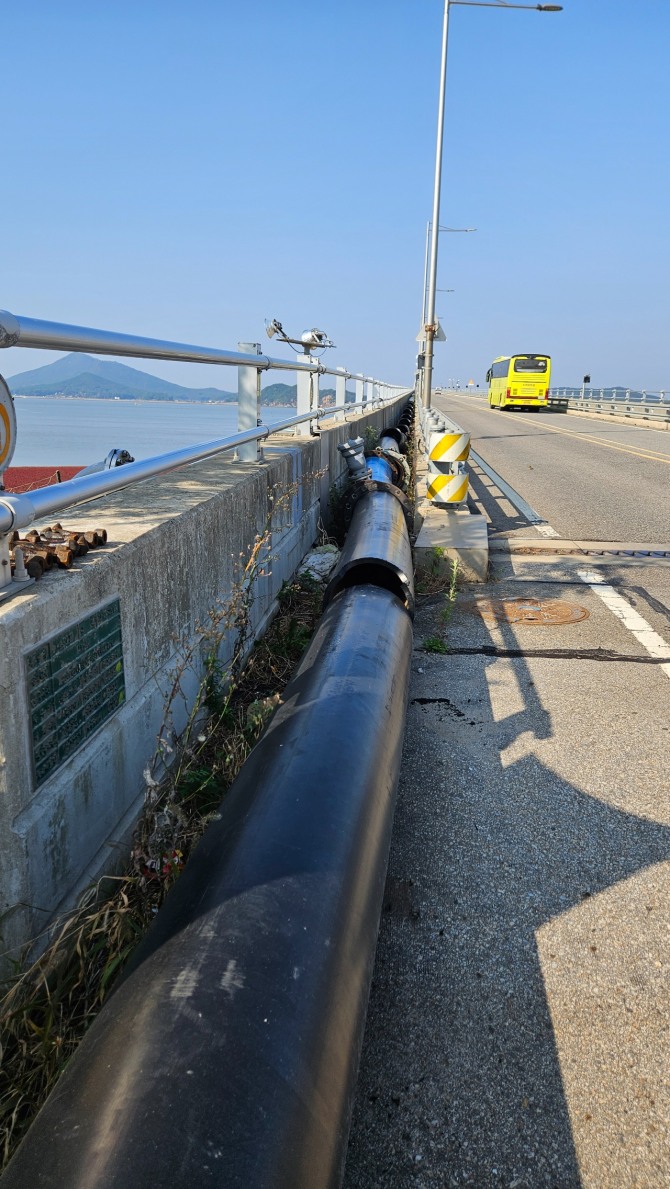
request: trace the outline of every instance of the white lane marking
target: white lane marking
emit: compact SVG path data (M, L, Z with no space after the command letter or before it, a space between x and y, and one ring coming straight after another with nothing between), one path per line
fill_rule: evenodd
M559 538L560 534L550 525L487 463L471 448L469 457L474 460L476 464L486 474L513 505L530 523L534 525L543 536L553 538Z
M670 646L630 604L624 597L620 594L597 573L593 571L577 571L578 575L604 603L632 634L649 654L656 659L666 659L670 662ZM659 665L659 669L670 679L670 663Z

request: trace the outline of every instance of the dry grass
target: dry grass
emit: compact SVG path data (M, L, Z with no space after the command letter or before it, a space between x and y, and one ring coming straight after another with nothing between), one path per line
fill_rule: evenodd
M211 611L208 623L197 628L196 640L181 647L155 756L145 772L146 798L126 871L100 881L77 911L58 924L41 956L18 969L5 988L0 1010L2 1045L0 1075L0 1137L3 1168L80 1042L139 940L143 937L209 821L280 700L280 694L308 642L320 614L322 587L308 579L286 586L279 596L279 612L262 640L248 654L249 616L255 580L268 564L268 534L256 538L231 598ZM204 676L185 730L177 737L171 719L185 673L204 657ZM232 662L222 671L218 659L221 643L232 631L237 641Z

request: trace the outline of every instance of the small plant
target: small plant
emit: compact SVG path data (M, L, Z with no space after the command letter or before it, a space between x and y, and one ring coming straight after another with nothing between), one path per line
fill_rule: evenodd
M429 552L429 572L432 577L437 577L440 575L443 561L443 551L438 547L434 545Z
M380 436L379 432L373 425L369 425L365 428L363 436L365 453L373 453L377 448L379 444Z
M444 654L448 652L448 647L445 641L439 637L435 636L424 638L423 645L424 650L428 652L435 653Z
M457 586L458 564L457 559L453 559L449 587L445 595L445 605L441 613L441 618L444 626L447 626L452 616L457 596Z
M330 485L328 496L329 528L333 538L340 547L345 540L351 514L350 508L351 494L351 483L346 481Z

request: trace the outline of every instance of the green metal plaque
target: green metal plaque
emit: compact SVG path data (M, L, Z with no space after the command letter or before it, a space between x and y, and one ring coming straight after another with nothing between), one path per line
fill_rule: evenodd
M30 713L35 784L40 784L88 739L125 701L120 605L118 598L26 653L28 701Z

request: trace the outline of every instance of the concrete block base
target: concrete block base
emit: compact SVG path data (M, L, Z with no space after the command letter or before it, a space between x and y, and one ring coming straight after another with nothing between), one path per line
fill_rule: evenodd
M434 574L439 558L446 574L450 561L455 559L458 563L458 575L469 582L486 582L488 567L488 538L486 518L465 508L454 511L437 509L424 500L420 507L421 526L415 544L415 557L417 570L431 569Z

